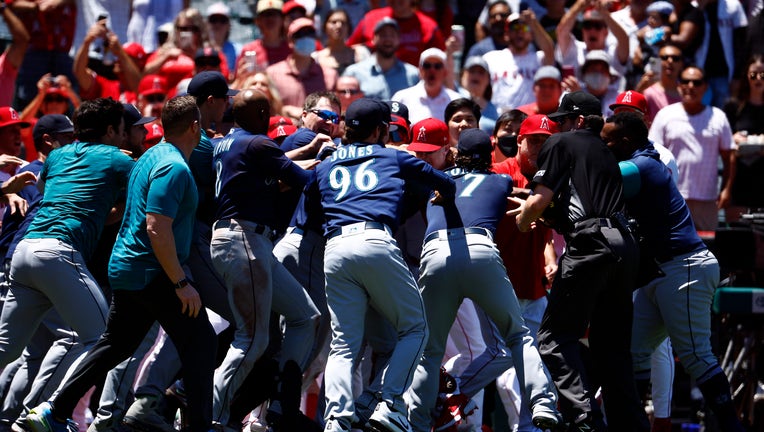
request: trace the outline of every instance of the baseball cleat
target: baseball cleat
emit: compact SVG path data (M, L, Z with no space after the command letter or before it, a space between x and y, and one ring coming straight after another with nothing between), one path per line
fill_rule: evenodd
M31 432L78 432L78 427L76 423L70 419L65 422L61 422L54 419L52 413L52 405L48 402L44 402L33 409L27 414L26 421L26 425Z
M412 428L406 415L402 413L392 410L386 402L384 401L378 403L374 412L369 419L369 429L376 432L413 432Z

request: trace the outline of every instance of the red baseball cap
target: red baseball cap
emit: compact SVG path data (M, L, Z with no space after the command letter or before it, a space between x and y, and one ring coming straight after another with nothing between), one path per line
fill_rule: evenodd
M412 141L407 150L415 152L422 152L427 153L439 150L449 142L449 134L448 127L444 122L434 118L427 118L412 125L411 130Z
M293 124L291 120L285 117L281 116L271 116L269 120L269 126L267 135L272 139L288 136L294 133L297 129Z
M143 125L147 131L147 135L144 141L147 148L157 144L160 142L164 135L163 128L159 122L153 122Z
M641 93L630 90L620 93L617 97L615 102L608 107L612 110L614 110L619 107L630 107L640 111L640 112L647 115L648 107L645 97Z
M390 132L392 133L394 132L400 135L400 137L404 143L409 142L409 127L407 122L405 118L399 115L391 114ZM392 127L393 125L397 127L394 130Z
M159 75L153 74L149 74L142 78L139 84L138 93L141 95L146 96L154 94L167 94L167 80L163 77Z
M282 14L287 15L292 11L296 9L301 9L305 12L307 11L306 7L296 1L292 0L289 0L284 3L281 10Z
M61 87L57 85L55 86L51 85L46 91L45 95L59 95L65 98L67 98L67 96L64 91Z
M132 58L135 62L138 67L142 70L145 66L147 55L144 49L141 44L135 42L131 42L123 45L123 49L128 56Z
M546 135L551 135L559 132L557 123L551 120L545 114L534 114L525 119L521 124L518 136L525 135L541 134Z
M23 128L30 127L30 122L22 121L18 112L10 106L0 107L0 128L13 125L18 124Z

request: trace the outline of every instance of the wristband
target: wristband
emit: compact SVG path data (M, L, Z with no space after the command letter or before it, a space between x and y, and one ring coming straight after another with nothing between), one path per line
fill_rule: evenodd
M173 285L176 290L179 289L186 287L188 284L189 286L189 281L185 278L182 279Z

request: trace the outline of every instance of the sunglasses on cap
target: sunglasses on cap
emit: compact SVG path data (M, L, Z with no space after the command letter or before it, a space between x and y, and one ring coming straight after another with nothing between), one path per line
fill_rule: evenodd
M339 124L340 116L336 113L332 111L328 110L323 110L313 109L309 111L316 115L324 121L328 121L334 124Z
M395 143L404 142L408 142L408 135L405 130L403 130L400 126L397 130L389 132L390 140Z
M423 69L427 70L431 69L440 70L444 68L444 64L440 62L433 63L425 62L422 65Z

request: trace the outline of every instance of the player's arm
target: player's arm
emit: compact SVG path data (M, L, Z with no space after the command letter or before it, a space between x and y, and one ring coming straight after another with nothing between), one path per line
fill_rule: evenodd
M544 185L537 184L533 190L534 193L527 198L515 212L517 225L520 231L525 232L531 230L531 224L541 217L544 211L552 201L553 195L553 191Z
M177 255L174 236L172 229L173 218L156 213L149 212L146 217L147 231L153 252L171 282L176 283L187 278ZM183 287L175 290L182 304L182 313L188 312L189 316L193 317L197 317L202 306L201 300L197 291L189 283Z

